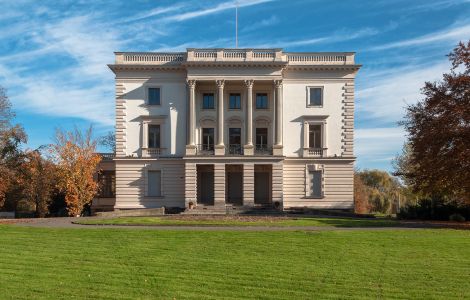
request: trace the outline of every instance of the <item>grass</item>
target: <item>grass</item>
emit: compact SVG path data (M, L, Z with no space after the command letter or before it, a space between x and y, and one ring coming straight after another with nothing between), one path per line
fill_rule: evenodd
M374 219L330 218L290 218L260 217L251 219L221 218L199 218L201 219L187 218L157 217L116 217L118 218L82 220L79 220L75 223L91 225L139 225L143 226L147 225L162 226L182 226L187 225L210 226L277 226L281 227L296 226L318 226L322 227L326 226L341 227L383 227L400 226L399 222L389 219Z
M470 298L470 231L446 230L343 231L325 232L239 232L161 231L157 230L102 228L72 229L30 228L0 225L0 298L5 299L199 299L372 299L406 298L411 299L459 299Z

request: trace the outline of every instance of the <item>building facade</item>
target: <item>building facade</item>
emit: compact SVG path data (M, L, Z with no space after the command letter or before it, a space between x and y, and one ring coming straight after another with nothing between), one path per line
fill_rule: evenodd
M116 53L116 62L108 67L116 74L116 152L114 160L115 175L115 198L95 199L94 205L118 209L198 206L219 208L228 206L293 208L298 207L338 209L353 209L353 170L355 158L353 152L354 118L354 78L361 65L355 64L354 53L296 53L284 52L280 49L188 49L184 53Z

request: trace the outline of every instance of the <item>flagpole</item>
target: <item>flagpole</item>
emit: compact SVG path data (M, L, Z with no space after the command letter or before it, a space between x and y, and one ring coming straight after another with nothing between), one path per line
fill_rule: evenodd
M238 48L238 0L236 3L236 41L235 41L236 43L235 48Z

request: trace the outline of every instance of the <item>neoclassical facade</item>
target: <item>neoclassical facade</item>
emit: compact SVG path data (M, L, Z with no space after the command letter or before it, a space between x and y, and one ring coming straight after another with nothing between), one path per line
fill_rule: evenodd
M108 67L116 74L116 152L114 160L115 192L111 197L96 198L94 207L120 209L166 207L196 208L265 207L289 208L298 207L340 209L353 209L353 190L354 78L361 65L355 64L354 53L300 53L284 52L280 49L187 49L187 52L165 53L116 53L116 62Z

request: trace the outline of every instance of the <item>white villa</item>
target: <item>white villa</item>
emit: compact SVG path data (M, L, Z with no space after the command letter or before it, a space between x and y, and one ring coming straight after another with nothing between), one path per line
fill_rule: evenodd
M187 49L187 52L157 53L116 53L115 63L108 66L116 75L116 156L103 161L101 179L103 184L102 195L93 202L93 209L126 209L168 207L216 209L270 207L278 208L353 209L353 170L355 158L353 151L354 117L354 78L360 67L354 60L354 53L300 53L284 52L280 49Z

